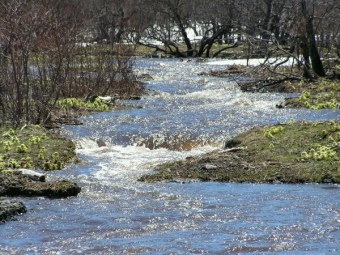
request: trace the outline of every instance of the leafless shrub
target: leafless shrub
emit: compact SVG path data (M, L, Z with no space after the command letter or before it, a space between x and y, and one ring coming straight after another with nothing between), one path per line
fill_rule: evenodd
M48 121L58 100L67 97L85 97L92 94L99 94L104 95L109 93L126 94L132 93L131 89L135 88L135 81L132 71L133 62L130 57L125 56L121 49L113 42L109 45L88 48L77 45L77 36L83 29L83 25L86 17L74 14L77 9L76 1L36 0L38 1L2 1L0 5L0 119L0 125L9 122L15 125L26 123L40 124Z

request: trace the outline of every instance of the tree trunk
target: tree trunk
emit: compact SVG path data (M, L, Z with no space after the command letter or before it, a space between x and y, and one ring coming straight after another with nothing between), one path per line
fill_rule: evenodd
M260 55L260 57L264 56L267 52L268 47L268 43L270 39L271 35L270 28L270 24L269 26L271 16L272 14L272 5L273 1L271 0L268 0L264 1L266 5L266 9L265 16L262 22L260 34L261 36L260 46L256 53Z
M206 48L207 42L209 39L210 38L208 38L205 36L204 36L201 41L200 44L199 50L198 51L197 56L200 57L202 56Z
M181 32L182 35L187 48L187 56L193 56L193 50L192 45L190 39L189 39L185 28L183 24L181 23L177 24L179 25Z
M321 59L316 45L315 38L314 30L313 28L312 17L308 17L307 30L308 41L309 45L309 49L311 60L313 71L319 76L324 77L325 75L325 73Z
M4 90L3 86L7 80L8 74L8 48L9 47L1 45L3 46L0 46L0 77L2 80L0 83L0 110L1 108L3 119L5 116L5 109L4 104L2 100L5 98L4 94Z
M203 54L205 50L206 52L206 58L209 58L210 56L210 51L213 45L213 44L216 40L217 39L225 33L227 32L227 28L225 27L224 27L219 30L214 32L214 34L209 38L203 38L201 42L200 48L197 54L198 57L201 57Z
M308 45L309 52L313 71L319 76L324 77L325 73L321 59L316 45L315 37L315 33L313 23L313 16L308 14L308 12L306 4L306 0L301 0L302 12L303 15L306 22L306 29Z
M306 78L311 79L313 78L311 73L310 70L310 54L307 39L304 35L301 39L302 39L302 41L299 46L303 57L304 62L303 69L303 77Z
M214 41L214 40L212 37L209 41L208 39L208 45L206 49L206 58L209 58L210 56L210 51L213 45Z
M188 37L185 26L184 25L181 18L177 12L175 15L176 22L180 30L182 36L186 45L187 49L187 56L193 56L193 50L191 42L189 38Z

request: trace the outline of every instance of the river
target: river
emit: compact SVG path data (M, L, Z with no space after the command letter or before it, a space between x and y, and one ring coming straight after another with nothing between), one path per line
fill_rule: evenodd
M81 163L68 166L66 170L54 172L49 175L49 179L68 178L82 186L82 192L76 197L64 199L21 198L28 208L27 213L10 222L0 225L0 254L221 254L340 254L340 186L311 184L297 185L284 185L216 183L163 183L149 184L136 181L142 174L150 173L156 164L201 154L220 147L228 139L255 126L295 120L320 121L339 118L340 111L317 111L286 109L276 109L275 104L287 95L275 94L242 93L232 80L197 75L201 72L226 68L218 64L181 61L177 59L137 59L135 65L137 74L150 74L154 79L147 82L148 95L137 101L123 101L129 108L124 110L101 113L82 118L83 126L63 126L61 132L75 142ZM107 146L99 147L97 141L104 141Z

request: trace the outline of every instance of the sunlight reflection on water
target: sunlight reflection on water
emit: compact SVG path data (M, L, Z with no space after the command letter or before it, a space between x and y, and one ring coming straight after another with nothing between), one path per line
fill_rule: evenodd
M145 96L142 100L132 102L124 101L125 104L142 106L142 108L96 114L83 118L85 125L63 127L64 134L76 141L81 164L69 166L68 170L51 173L50 178L68 178L82 185L82 191L78 197L59 200L22 198L29 209L28 213L19 217L17 221L9 222L0 227L0 253L13 254L237 254L241 253L262 254L340 254L339 242L340 234L340 190L338 185L268 185L213 183L167 184L163 183L153 184L140 183L136 181L139 176L152 170L155 164L201 154L220 147L223 141L257 125L273 124L291 119L314 121L339 118L339 111L314 111L283 109L275 109L275 104L285 95L273 94L243 94L231 81L208 77L203 78L196 74L214 67L192 62L185 63L174 60L138 60L138 73L148 73L155 78L146 85L153 96ZM98 147L97 140L105 141L106 146Z

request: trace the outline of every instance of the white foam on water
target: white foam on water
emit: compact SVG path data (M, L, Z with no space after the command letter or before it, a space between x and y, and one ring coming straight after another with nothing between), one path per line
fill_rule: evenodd
M187 93L184 97L195 99L210 99L215 101L213 102L218 102L218 100L225 99L226 97L230 97L230 93L225 89L223 88L219 88L221 89L206 89L201 91L197 91L189 93Z
M81 138L78 140L74 141L76 145L78 153L79 152L80 152L84 149L89 151L90 150L96 151L103 148L104 147L100 148L98 145L97 141L93 140L95 139L85 138Z
M211 146L201 146L188 151L174 151L163 148L150 150L152 149L141 146L137 146L129 145L131 146L110 145L99 147L94 143L92 139L88 139L87 141L84 139L81 144L81 148L77 148L77 152L81 154L95 159L95 160L100 162L97 166L97 170L92 172L93 177L102 182L112 183L113 178L115 182L122 181L125 183L134 183L141 175L151 173L156 165L162 163L185 159L186 157L199 155L213 150L218 148Z
M204 100L204 106L202 103L201 107L218 108L224 106L230 106L237 107L250 106L253 108L250 110L262 110L271 109L275 108L275 105L280 101L278 96L274 97L270 98L271 97L263 98L266 96L263 94L247 94L240 91L234 91L231 93L224 89L218 89L212 90L208 89L206 90L189 93L183 96L183 97L187 99L200 100Z

